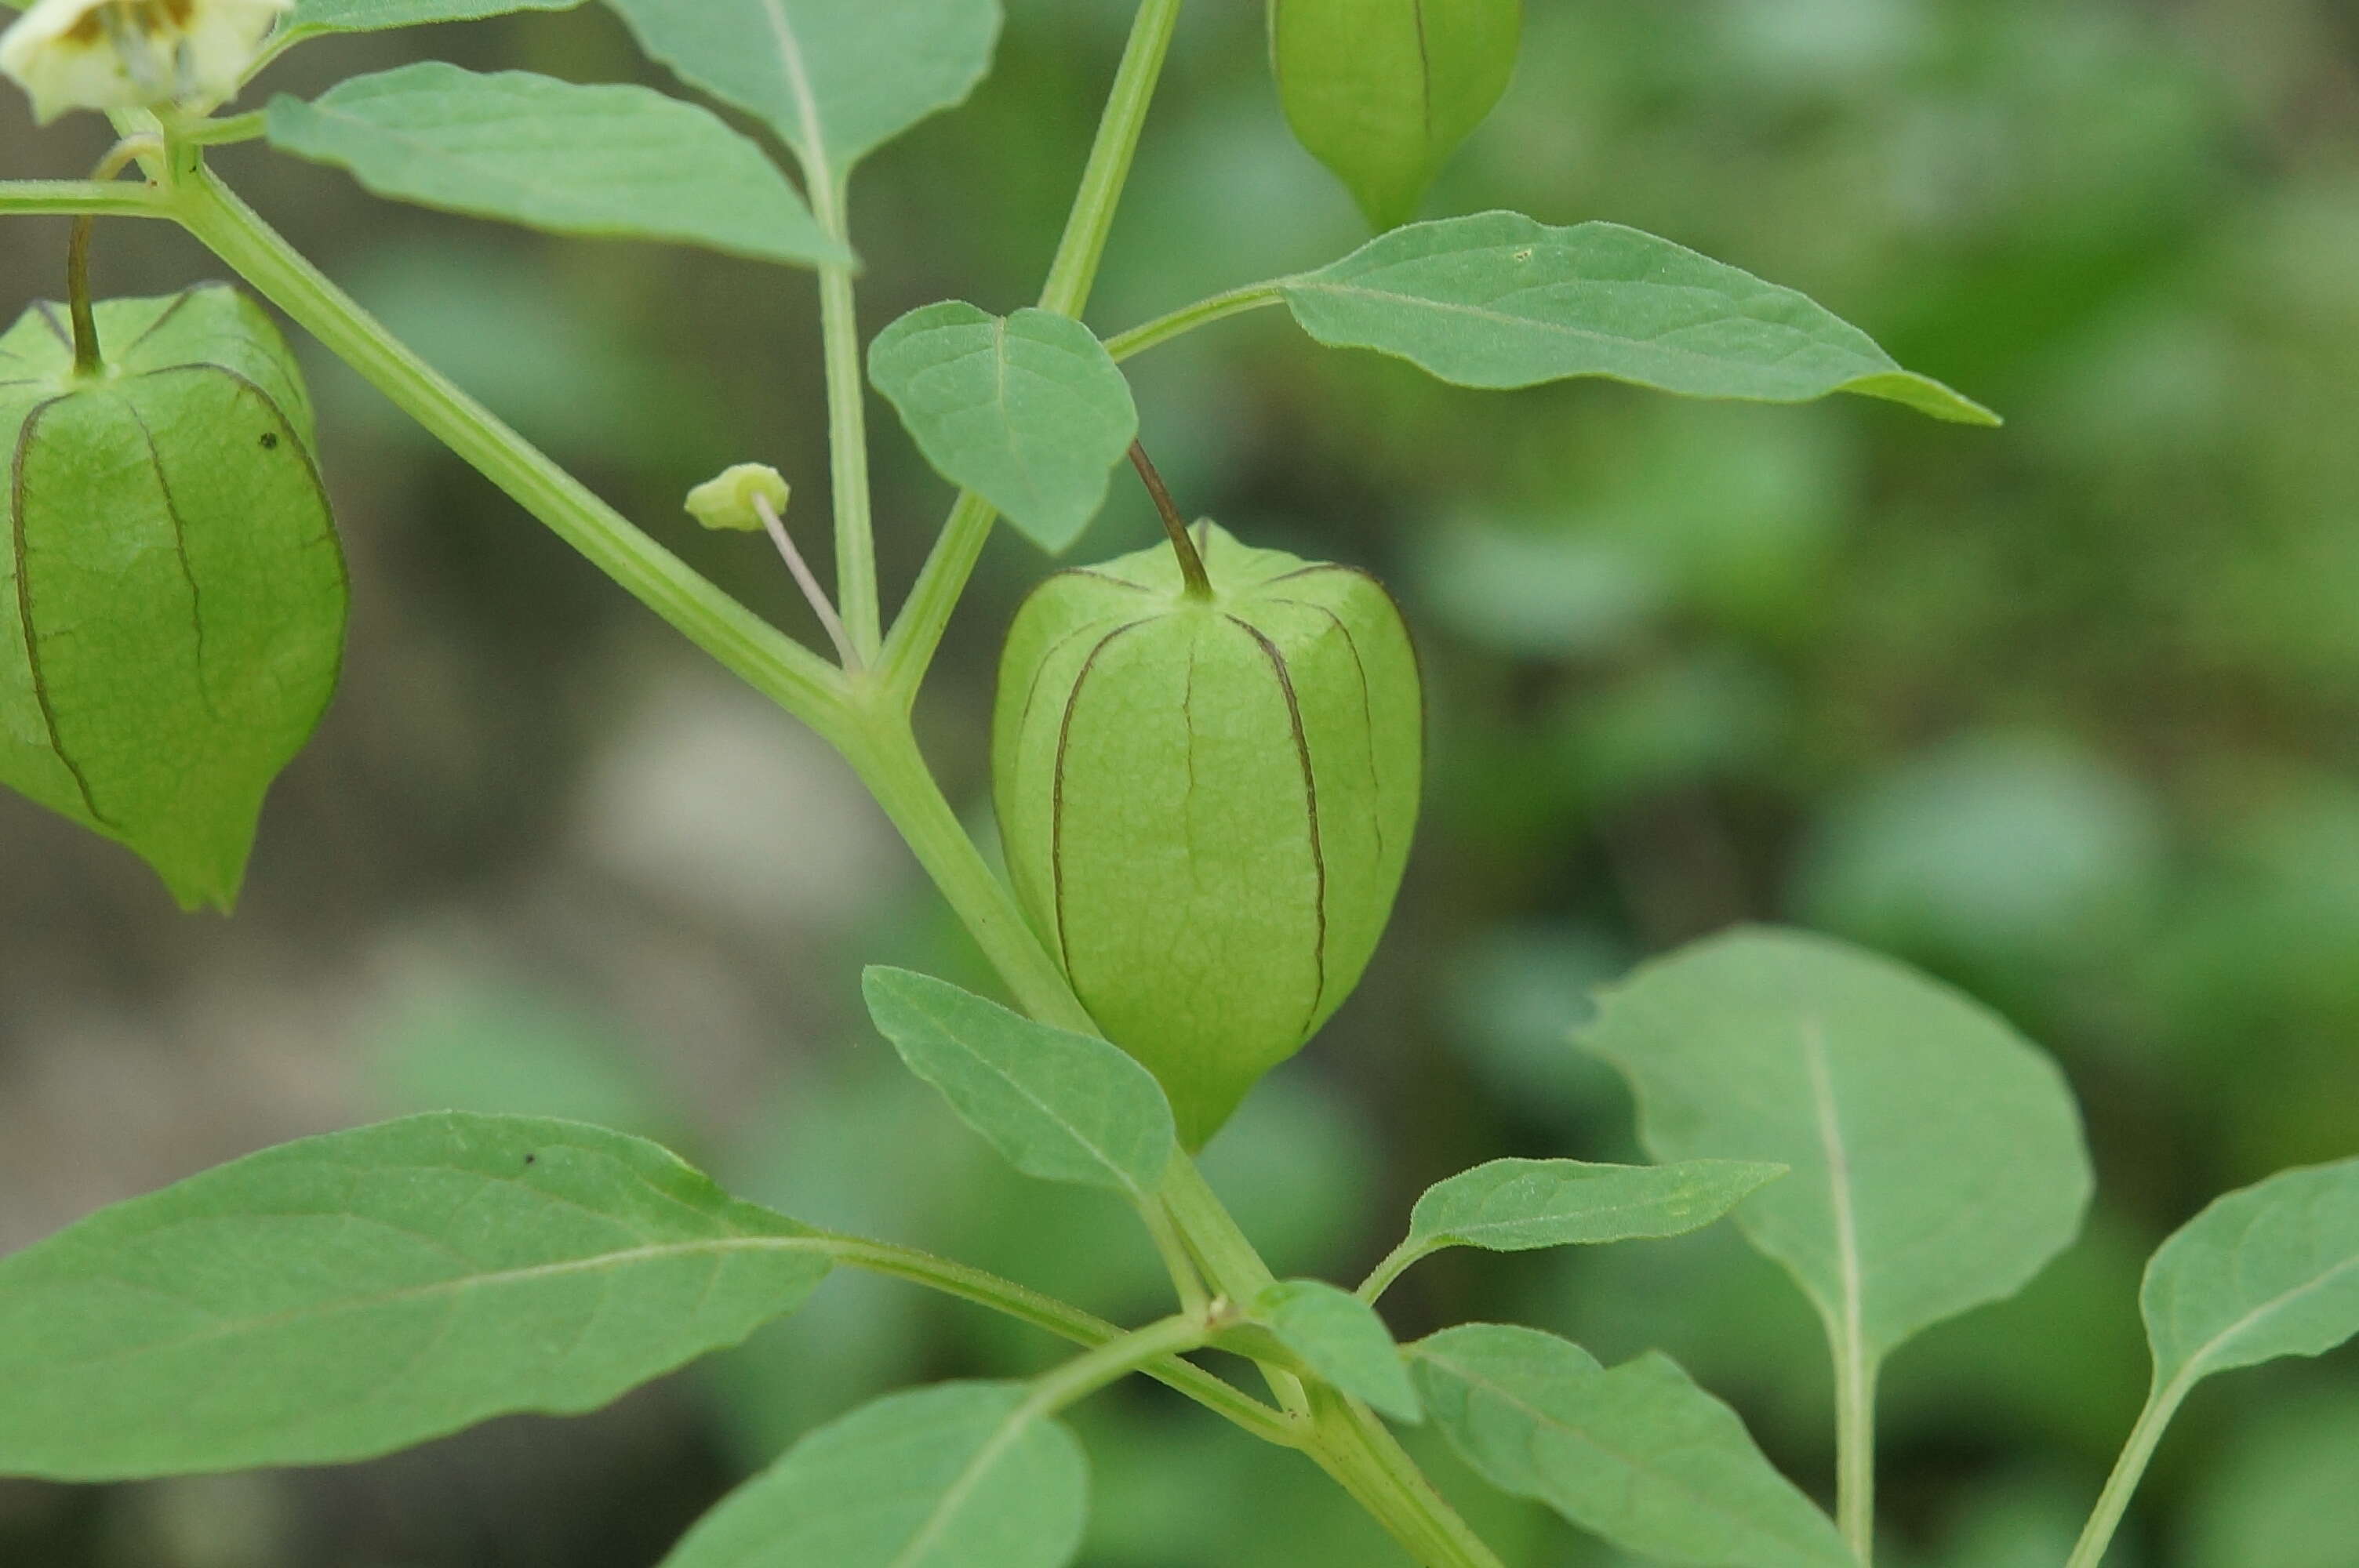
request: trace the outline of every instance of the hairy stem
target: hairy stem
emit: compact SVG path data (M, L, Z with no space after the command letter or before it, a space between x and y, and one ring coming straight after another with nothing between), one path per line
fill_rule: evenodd
M1137 12L1071 211L1040 298L1040 308L1079 318L1093 286L1179 16L1181 0L1146 0ZM994 508L973 492L962 492L886 643L882 671L886 687L906 708L913 702L997 518Z
M2153 1389L2065 1568L2098 1568L2148 1466L2164 1433L2192 1383L2184 1379L2169 1387Z
M417 421L645 604L725 665L839 747L850 742L854 724L842 673L723 592L652 539L403 345L198 163L176 180L170 210L197 238Z
M1414 1239L1406 1239L1375 1265L1355 1292L1364 1301L1373 1305L1392 1284L1410 1267L1429 1254L1430 1249Z

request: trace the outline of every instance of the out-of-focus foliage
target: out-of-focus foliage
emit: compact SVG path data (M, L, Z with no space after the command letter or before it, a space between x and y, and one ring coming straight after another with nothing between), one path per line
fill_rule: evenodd
M1892 1564L1982 1568L2058 1563L2145 1390L2136 1280L2144 1254L2212 1196L2284 1166L2359 1153L2359 27L2340 0L1564 0L1535 6L1509 93L1444 172L1425 210L1630 222L1806 293L2011 422L1994 435L1854 399L1800 409L1680 404L1595 384L1506 395L1437 387L1405 364L1310 347L1276 311L1225 323L1130 363L1147 442L1182 501L1257 544L1368 564L1400 594L1421 641L1432 725L1429 807L1397 924L1353 1004L1207 1150L1214 1176L1282 1274L1353 1278L1395 1240L1424 1184L1495 1155L1637 1159L1625 1092L1562 1044L1588 989L1648 953L1745 916L1811 922L1933 968L2060 1055L2090 1121L2100 1193L2089 1232L2020 1298L1931 1330L1886 1368L1885 1509ZM316 354L326 467L354 558L356 617L345 692L272 801L239 923L184 924L119 853L0 802L0 1246L288 1134L440 1104L606 1117L673 1141L730 1186L807 1218L947 1247L1108 1313L1144 1319L1166 1293L1151 1250L1114 1198L1007 1175L859 1019L858 968L883 961L990 986L838 766L701 669L606 585ZM810 1428L910 1378L1021 1373L1055 1352L1038 1337L875 1280L839 1279L741 1352L594 1420L502 1424L383 1465L86 1493L0 1487L0 1557L68 1568L642 1568L722 1489ZM774 462L819 516L825 476L815 314L801 276L708 254L538 239L374 203L339 176L234 148L221 166L366 302L675 546L791 628L818 634L760 541L698 533L678 497L734 460ZM1003 314L1033 302L1128 16L1120 0L1016 0L991 79L861 168L852 216L868 330L945 297ZM1802 1300L1726 1226L1687 1238L1508 1258L1456 1250L1421 1263L1385 1301L1397 1334L1520 1314L1615 1364L1660 1347L1731 1402L1805 1491L1832 1491L1824 1353ZM1255 7L1190 6L1090 319L1111 331L1216 289L1333 261L1366 238L1350 198L1287 134ZM2198 1390L2116 1554L2134 1568L2338 1567L2359 1362L2349 1349ZM1318 1474L1141 1388L1076 1412L1095 1471L1091 1568L1364 1568L1388 1550ZM643 71L613 16L597 8L306 46L264 83L305 96L427 48L468 67L614 81ZM995 543L926 703L929 741L961 803L983 817L984 721L1001 632L1048 561L1011 533ZM885 580L906 585L950 497L911 445L876 420ZM1525 1505L1498 1500L1419 1442L1517 1568L1603 1568L1613 1560ZM166 293L213 269L168 232L110 223L98 259L107 293ZM84 173L101 132L67 123L37 138L17 103L0 103L0 171ZM0 239L0 304L59 293L65 225L24 220ZM1148 543L1153 513L1123 483L1074 559Z

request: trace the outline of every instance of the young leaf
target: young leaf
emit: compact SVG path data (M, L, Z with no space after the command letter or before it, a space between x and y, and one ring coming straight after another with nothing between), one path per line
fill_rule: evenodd
M2154 1357L2157 1387L2181 1394L2203 1377L2280 1357L2321 1355L2359 1335L2359 1158L2332 1164L2287 1171L2215 1201L2161 1246L2147 1269L2140 1298Z
M838 187L863 156L935 112L961 103L988 70L1001 24L998 0L609 0L649 54L691 85L767 121L801 157L813 187Z
M1598 376L1686 395L1791 403L1847 392L1895 401L1945 420L1995 426L1995 416L1937 382L1905 371L1867 337L1795 291L1773 286L1663 239L1604 222L1552 229L1517 212L1494 211L1398 228L1322 269L1289 278L1282 286L1287 304L1307 332L1325 345L1368 348L1409 360L1443 381L1480 388L1515 388L1573 377Z
M1614 1064L1635 1086L1646 1146L1658 1159L1746 1158L1784 1162L1793 1173L1762 1190L1734 1216L1749 1240L1791 1272L1823 1316L1841 1364L1861 1370L1927 1325L2016 1292L2077 1234L2093 1183L2076 1106L2054 1065L1993 1012L1895 962L1833 940L1793 931L1745 930L1695 945L1647 966L1602 997L1602 1012L1580 1042Z
M1269 0L1272 61L1287 118L1300 143L1343 180L1374 227L1385 230L1408 220L1443 164L1495 106L1512 74L1520 40L1521 0Z
M1141 1200L1160 1182L1176 1138L1170 1109L1152 1075L1120 1049L1102 1040L1042 1025L938 979L898 969L873 966L864 973L864 990L873 1020L914 1071L942 1092L959 1116L993 1142L1018 1171L1042 1179L1104 1187Z
M1020 1383L954 1383L888 1395L806 1435L770 1469L738 1489L699 1524L664 1562L663 1568L1062 1568L1078 1552L1086 1513L1087 1465L1078 1444L1060 1422L1039 1417Z
M99 1213L0 1264L0 1474L89 1480L359 1460L440 1436L502 1412L584 1412L799 1305L830 1268L826 1256L795 1244L813 1233L777 1214L734 1200L658 1145L568 1121L440 1113L276 1147Z
M1351 1292L1317 1280L1291 1280L1269 1285L1254 1303L1254 1312L1274 1336L1315 1373L1346 1393L1398 1420L1414 1422L1423 1419L1423 1410L1394 1338L1374 1308Z
M293 362L269 319L238 291L216 284L167 298L103 302L95 314L108 373L80 379L63 311L38 305L0 340L0 783L142 855L185 908L234 904L268 786L308 741L336 687L348 599L343 565L316 462L310 406Z
M894 405L926 458L941 475L984 497L1022 532L1052 554L1072 544L1103 505L1112 468L1122 460L1137 432L1137 416L1127 381L1090 329L1067 318L1030 308L999 319L963 302L945 302L913 310L886 328L870 347L870 379Z
M299 0L283 29L288 37L299 38L325 34L385 30L443 22L473 20L527 10L555 11L575 8L583 0Z
M1737 1415L1657 1352L1606 1371L1581 1347L1534 1328L1470 1324L1440 1332L1409 1347L1411 1369L1432 1418L1469 1465L1505 1492L1542 1501L1572 1522L1639 1556L1702 1568L1857 1568L1854 1560L1827 1517L1761 1455Z
M639 86L582 86L522 71L484 75L430 61L347 81L310 103L281 94L268 106L269 138L283 151L350 169L364 186L381 196L561 233L678 242L770 261L807 265L851 262L850 253L822 232L783 174L755 146L706 110Z
M1786 1173L1783 1165L1741 1161L1702 1160L1665 1166L1623 1166L1563 1160L1500 1159L1481 1165L1430 1187L1416 1203L1407 1240L1384 1267L1386 1279L1431 1252L1457 1245L1507 1251L1680 1235L1710 1225L1758 1188Z

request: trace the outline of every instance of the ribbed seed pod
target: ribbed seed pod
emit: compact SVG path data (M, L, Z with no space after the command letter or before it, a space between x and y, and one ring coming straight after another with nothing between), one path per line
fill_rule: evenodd
M184 906L231 904L241 884L265 791L316 727L339 675L347 597L344 567L314 458L310 405L285 344L260 308L228 287L207 286L168 298L109 301L95 308L96 337L110 351L103 367L80 371L64 310L38 306L0 339L0 502L7 537L0 554L0 782L147 858Z
M1386 926L1413 834L1421 782L1423 703L1408 631L1387 593L1364 572L1245 546L1208 521L1191 529L1212 591L1191 597L1173 550L1164 546L1049 579L1019 611L1003 658L995 728L995 788L1006 857L1021 903L1098 1023L1161 1080L1190 1149L1211 1138L1261 1075L1297 1051L1355 987Z

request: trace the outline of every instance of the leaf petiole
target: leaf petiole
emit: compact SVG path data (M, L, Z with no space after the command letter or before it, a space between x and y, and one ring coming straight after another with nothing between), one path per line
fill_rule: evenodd
M1289 279L1278 279L1246 286L1200 300L1107 340L1108 353L1119 362L1213 322L1284 303L1284 289Z

